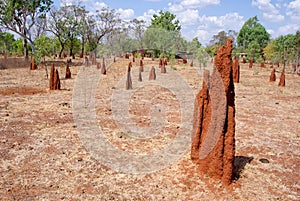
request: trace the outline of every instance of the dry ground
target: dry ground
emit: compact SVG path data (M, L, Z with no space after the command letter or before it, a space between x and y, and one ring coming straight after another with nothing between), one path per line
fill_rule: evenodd
M250 70L247 64L241 64L241 82L235 85L236 95L236 143L235 180L231 188L225 189L217 182L197 173L195 165L191 162L187 153L176 163L167 168L149 174L137 175L118 173L97 161L83 145L74 121L72 111L72 96L75 82L80 66L71 66L72 80L61 79L62 91L48 91L48 83L44 67L34 71L28 71L29 67L23 68L10 68L0 70L0 199L5 200L300 200L300 114L300 77L287 70L285 87L277 87L281 69L277 68L277 80L274 84L269 82L270 69L255 66ZM168 120L163 128L164 138L159 135L148 141L136 142L119 130L112 117L111 106L111 96L119 80L126 72L127 61L118 61L109 68L106 75L101 77L101 81L97 87L96 102L96 109L99 126L113 145L125 151L137 153L148 153L160 149L171 141L179 128L180 121L179 104L170 91L159 87L151 85L135 92L130 102L130 111L133 121L140 126L149 126L149 108L144 106L150 103L151 98L159 92L161 98L158 103L164 104ZM188 66L176 66L176 71L187 81L194 93L198 92L201 82L194 69ZM149 65L142 79L148 79ZM60 77L64 74L64 68L60 68Z

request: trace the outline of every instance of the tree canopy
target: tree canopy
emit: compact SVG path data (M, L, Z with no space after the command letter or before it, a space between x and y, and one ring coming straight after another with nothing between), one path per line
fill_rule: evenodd
M27 40L28 40L32 50L34 51L34 41L32 40L31 31L32 28L35 24L37 19L45 16L45 14L49 11L50 7L53 2L52 0L29 0L31 1L23 0L2 0L0 3L0 26L1 26L17 34L22 37L23 41L24 50L24 54L25 58L28 58Z
M257 60L259 56L261 56L263 48L265 48L269 42L270 40L270 35L266 30L258 21L258 20L257 16L254 16L246 21L239 32L238 36L237 37L237 41L239 48L243 51L247 52L250 56L256 58Z
M161 11L160 10L158 14L154 14L152 19L151 22L150 28L159 28L164 29L168 31L174 31L178 32L181 30L181 26L180 25L179 20L176 19L176 15L173 14L168 11L165 12Z

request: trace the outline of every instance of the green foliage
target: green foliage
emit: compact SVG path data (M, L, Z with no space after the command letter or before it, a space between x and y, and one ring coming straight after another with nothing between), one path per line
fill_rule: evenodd
M181 27L178 20L176 20L176 15L173 14L168 11L164 12L161 10L158 15L156 14L153 15L153 20L152 18L150 28L153 28L164 29L168 31L174 32L179 32L181 29Z
M260 46L256 40L252 41L251 41L246 50L247 55L251 58L254 58L255 61L260 62L262 58L261 58L260 54L261 56L261 51Z
M197 49L196 56L196 58L198 61L201 68L201 64L202 65L205 67L209 58L208 54L205 49L204 47L201 47Z
M52 0L29 0L31 1L25 0L2 0L0 3L0 26L4 27L4 28L14 32L19 35L23 38L23 43L25 44L29 42L33 52L34 50L34 44L32 40L30 32L31 32L31 28L35 25L37 19L45 16L45 14L49 11L50 7L53 2ZM24 53L26 58L28 57L28 53L27 48Z
M57 44L54 38L52 38L48 37L44 34L42 35L36 39L34 43L35 43L36 50L35 51L33 54L36 62L39 63L42 61L45 56L50 56L52 55L54 50L57 49Z
M256 59L260 59L260 56L261 58L263 52L263 48L265 48L270 40L270 35L266 30L258 21L258 20L257 16L254 16L246 21L240 31L237 37L237 43L240 48L244 51L248 53Z
M0 32L0 51L11 52L12 52L13 48L12 45L15 40L14 37L14 35L10 33L6 32Z
M281 36L280 36L275 39L274 40L272 44L272 49L273 53L270 58L271 60L276 61L281 61L283 64L284 60L286 61L292 61L293 57L294 58L296 50L296 39L295 35L291 34L287 34L289 35Z
M192 41L187 43L187 53L190 54L195 54L197 52L198 48L202 47L201 46L201 43L199 42L198 37L195 37Z
M130 26L129 28L133 30L133 35L134 33L135 38L138 42L138 45L140 49L143 49L143 37L146 30L146 28L145 21L136 19L132 19L134 20L130 21Z
M23 45L22 39L18 38L20 39L15 40L12 44L13 50L12 49L13 54L18 55L23 55L24 50Z
M174 50L172 49L185 51L186 49L187 43L182 37L179 32L171 31L167 31L166 29L158 28L147 28L147 29L144 35L143 42L143 46L147 49L151 49L155 51L155 57L160 57L158 56L162 53L169 54Z

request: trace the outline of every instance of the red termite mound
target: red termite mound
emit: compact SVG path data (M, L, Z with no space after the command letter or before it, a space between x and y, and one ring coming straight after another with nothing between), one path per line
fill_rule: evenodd
M36 70L37 69L37 65L35 64L35 60L33 57L32 60L30 64L30 70Z
M142 82L142 74L141 67L139 70L138 81L141 82Z
M156 75L154 66L152 66L152 67L149 74L149 80L155 80L156 79Z
M141 61L140 59L140 70L139 68L140 72L144 72L143 63L142 59Z
M263 62L261 62L260 65L260 67L264 68L265 67L265 63Z
M285 70L284 67L281 73L280 80L278 86L285 86Z
M183 64L187 64L187 56L185 54L182 61L183 61Z
M274 63L270 62L270 66L268 67L273 68L273 64Z
M96 66L98 70L99 69L101 68L101 64L98 62L96 62Z
M130 61L128 65L127 75L126 86L126 90L132 89L132 85L131 72L132 63Z
M106 71L105 60L103 56L102 61L101 70L101 74L106 75Z
M70 79L71 77L71 72L69 66L69 65L67 62L66 69L66 73L65 77L66 79Z
M163 65L163 61L160 57L159 63L159 67L160 69Z
M193 67L193 59L190 64L190 67Z
M250 59L249 66L249 68L252 68L253 66L253 61L254 60Z
M166 73L166 68L163 62L163 65L161 67L161 73Z
M165 58L164 61L164 65L167 66L168 62L168 58Z
M199 172L208 174L211 177L221 181L226 186L232 183L235 151L235 109L234 96L235 98L232 70L232 61L231 57L232 45L232 39L227 39L227 43L219 49L215 61L215 67L211 77L209 77L208 71L204 71L204 76L203 87L196 97L194 113L193 126L191 154L191 158L198 166ZM208 146L214 146L208 150ZM212 144L209 142L215 142Z
M272 82L276 81L276 77L275 70L273 67L273 69L270 76L270 82Z
M233 66L233 77L234 83L239 83L240 75L240 67L238 57L235 57L234 63Z
M60 88L60 82L59 75L57 69L56 70L53 63L50 71L50 75L49 86L50 90L59 90Z

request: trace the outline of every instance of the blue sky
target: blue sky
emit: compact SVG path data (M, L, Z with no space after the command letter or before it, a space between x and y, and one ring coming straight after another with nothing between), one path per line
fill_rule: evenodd
M169 11L176 15L182 27L181 33L188 41L197 36L200 42L204 45L208 43L212 36L220 31L234 30L238 32L246 20L256 15L258 16L259 21L266 29L270 33L272 38L291 33L293 34L300 29L300 0L81 0L83 6L84 4L86 8L92 12L103 7L108 7L117 10L123 20L130 20L135 18L144 20L150 24L152 15L160 10ZM61 0L63 1L54 0L56 6L59 6L71 3L78 2L78 0Z

